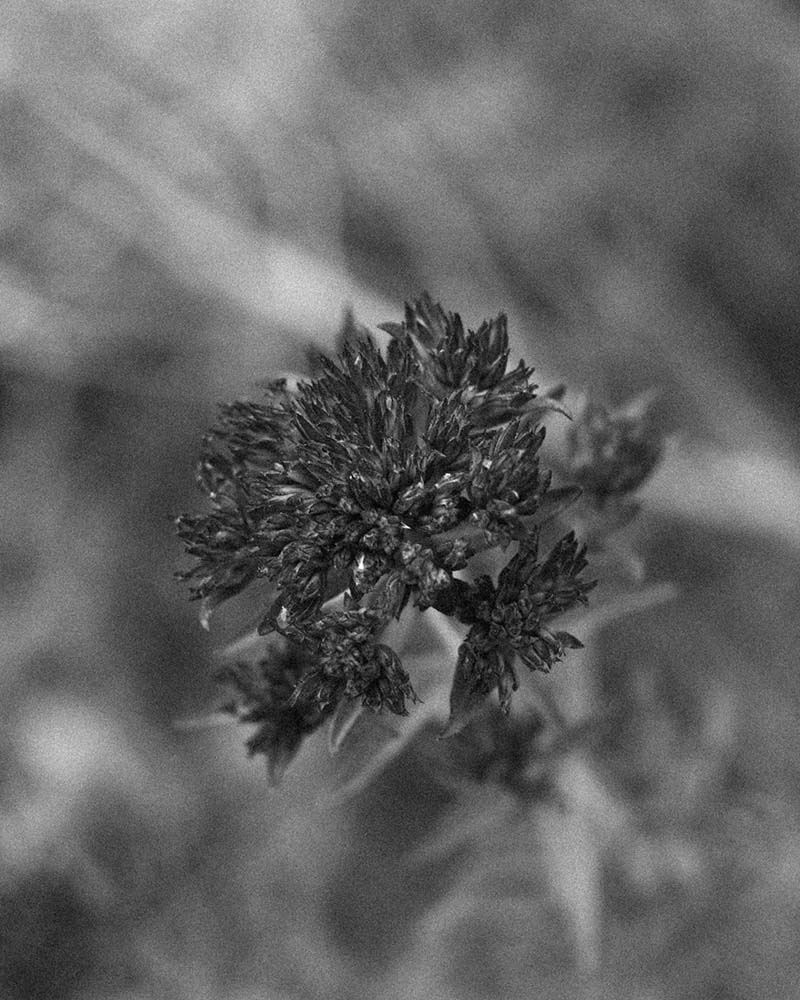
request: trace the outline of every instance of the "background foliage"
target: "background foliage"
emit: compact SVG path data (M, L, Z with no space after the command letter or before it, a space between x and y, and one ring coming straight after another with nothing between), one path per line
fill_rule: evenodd
M287 4L204 0L151 4L8 2L0 55L0 454L4 514L0 528L2 763L0 770L0 986L14 1000L56 996L93 1000L520 996L726 999L795 997L800 974L798 583L798 407L800 27L794 3L412 3L387 7L350 0ZM517 349L548 384L562 378L615 404L655 384L663 389L657 412L677 442L648 494L637 537L652 581L676 581L679 597L593 633L590 662L562 666L552 680L564 699L601 714L591 753L603 770L602 795L571 804L568 837L558 808L521 816L501 787L488 782L465 797L439 776L438 746L425 729L375 786L337 807L326 798L332 766L318 740L299 756L280 789L267 789L262 764L246 760L237 728L178 731L173 723L214 703L212 651L249 623L247 608L221 616L210 639L171 577L180 552L168 515L195 506L192 462L217 400L246 394L257 380L301 367L308 343L331 344L347 303L368 324L400 317L402 301L426 288L473 324L506 308ZM564 786L591 792L576 763ZM447 847L447 830L479 832Z

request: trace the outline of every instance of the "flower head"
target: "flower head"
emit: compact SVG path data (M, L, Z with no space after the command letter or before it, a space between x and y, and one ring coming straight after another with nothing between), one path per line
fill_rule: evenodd
M203 616L259 578L274 589L258 628L263 634L279 631L305 666L292 676L294 693L267 717L286 719L291 733L323 717L346 700L402 715L416 695L396 652L378 637L392 618L399 618L410 604L422 611L431 607L472 625L460 656L457 677L470 677L473 691L499 688L504 706L515 683L513 657L539 669L548 667L577 641L549 629L549 619L584 598L589 587L578 580L585 563L573 539L564 539L541 565L530 540L559 495L570 490L552 490L550 473L540 467L544 414L558 408L552 398L538 396L532 370L523 363L508 371L509 344L505 315L466 331L461 320L424 296L406 308L404 323L383 326L391 336L385 352L349 317L337 359L316 358L316 376L291 388L286 381L271 384L261 402L239 402L222 408L218 425L205 439L197 479L211 506L208 513L178 517L178 531L195 563L183 576L193 582L192 596L203 600ZM516 543L520 548L494 588L486 578L470 583L469 564L478 553ZM274 707L276 675L268 671L269 695L263 703ZM268 749L274 731L264 730Z

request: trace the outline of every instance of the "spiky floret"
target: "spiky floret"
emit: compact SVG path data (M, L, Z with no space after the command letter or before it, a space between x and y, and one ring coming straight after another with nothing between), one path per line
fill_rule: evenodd
M435 395L442 398L455 391L471 411L471 433L480 433L482 428L494 426L524 412L539 411L548 405L536 393L537 386L532 381L533 369L520 362L512 372L507 370L510 351L506 316L502 313L493 319L484 321L476 331L466 330L458 313L448 313L426 294L412 304L407 304L403 324L387 323L379 327L398 340L410 342L417 354L426 386Z

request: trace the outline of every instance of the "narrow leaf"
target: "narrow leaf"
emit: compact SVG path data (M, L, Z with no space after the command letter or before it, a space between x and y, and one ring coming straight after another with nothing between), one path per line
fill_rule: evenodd
M230 712L218 711L213 711L207 713L176 718L172 722L172 728L181 732L189 732L228 725L237 721L236 716Z
M216 593L207 596L201 601L199 618L201 626L207 631L210 631L210 618L215 609L223 602L225 598Z
M672 601L681 594L679 588L670 581L651 585L639 591L622 595L596 608L565 616L563 622L571 632L575 630L589 632L606 626L631 614Z
M299 745L290 747L278 744L272 746L266 756L266 762L269 785L273 788L279 786L288 767L296 755L299 749Z
M340 749L344 741L363 712L364 708L360 700L347 698L343 698L336 707L328 727L328 748L331 755L336 754Z
M463 730L484 703L487 694L476 688L475 672L472 668L473 656L462 645L454 675L450 695L450 714L447 724L440 734L439 739L448 738Z
M557 516L578 500L582 493L581 488L574 486L556 488L548 490L543 497L533 517L537 523L543 523Z
M573 419L571 412L563 406L554 397L538 396L533 403L526 408L525 413L537 422L547 413L555 412L566 417L569 421Z
M398 758L425 727L434 722L440 725L446 710L447 685L437 683L434 689L427 691L424 704L409 717L399 720L395 717L394 722L399 722L399 728L376 753L369 758L359 772L323 799L324 805L328 808L337 808L354 798L379 778Z

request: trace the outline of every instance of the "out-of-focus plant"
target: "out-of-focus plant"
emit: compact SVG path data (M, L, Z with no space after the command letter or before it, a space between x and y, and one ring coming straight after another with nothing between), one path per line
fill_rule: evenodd
M442 735L452 736L468 726L493 694L506 715L520 683L520 667L545 673L583 643L563 623L574 619L595 588L584 545L574 528L585 529L596 551L633 517L637 507L630 497L657 464L662 446L644 402L614 413L587 403L572 424L561 454L545 469L542 454L547 418L568 419L562 387L541 394L526 363L510 368L506 317L502 314L471 331L426 294L406 307L404 321L380 326L390 338L385 352L351 315L345 321L338 358L316 357L316 377L271 382L261 400L222 406L218 425L205 437L197 479L211 506L205 513L180 515L176 526L193 564L179 575L190 582L205 625L216 606L263 580L268 594L256 632L266 638L258 657L233 657L219 673L232 692L223 709L257 728L248 742L249 752L263 754L277 779L308 736L327 724L332 748L337 748L364 711L405 717L413 710L426 720L450 703ZM407 645L431 628L428 656L417 654L414 678L401 660Z

